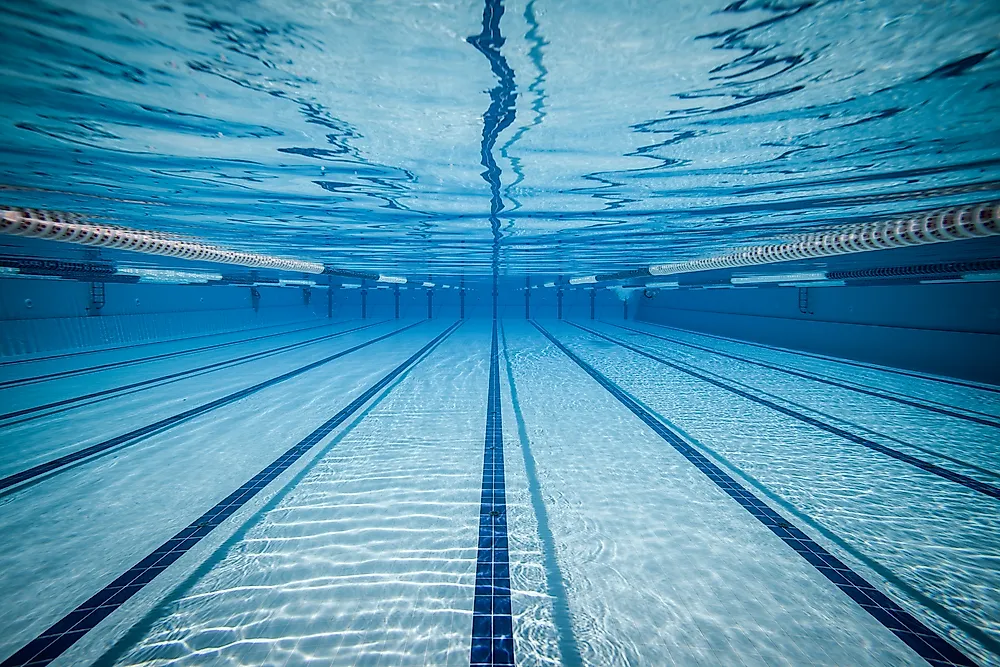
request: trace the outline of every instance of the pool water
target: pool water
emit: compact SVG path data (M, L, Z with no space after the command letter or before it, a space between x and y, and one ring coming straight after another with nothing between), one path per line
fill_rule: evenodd
M983 444L1000 421L995 388L967 383L957 386L871 367L860 376L843 363L642 323L540 321L500 320L496 366L507 516L506 536L513 640L518 664L920 664L922 659L884 623L855 602L675 448L681 442L939 635L990 665L996 633L998 479L996 453ZM76 647L99 664L467 664L477 595L484 432L490 406L491 328L488 321L392 321L287 327L245 342L229 334L160 344L5 366L5 397L34 401L152 380L139 390L117 391L61 411L50 408L13 418L6 435L20 447L2 463L5 482L18 473L367 343L360 349L238 399L4 489L3 534L17 535L19 548L3 553L5 651L15 650L182 530L416 353L423 354L200 540ZM763 400L927 463L928 471L753 401ZM676 436L667 442L553 341L584 362ZM210 370L197 369L299 343L298 347ZM747 396L702 381L684 371L718 379ZM954 413L942 416L927 409L945 403ZM966 484L943 478L936 470L959 474ZM787 372L802 373L794 383L779 378ZM136 357L161 357L123 366ZM858 419L857 400L869 408Z
M1 5L0 221L46 216L265 256L222 264L153 251L57 243L57 233L0 236L0 665L17 665L465 665L1000 666L1000 225L1000 100L1000 6L972 0L579 2L556 0L257 0L232 4L205 0L9 0ZM867 223L971 206L993 238L923 238L914 247L710 270L652 270L844 229ZM278 259L302 262L294 271L273 269Z

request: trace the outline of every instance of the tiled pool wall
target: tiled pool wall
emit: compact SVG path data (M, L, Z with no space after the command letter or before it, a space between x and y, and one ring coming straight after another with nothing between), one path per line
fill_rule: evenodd
M395 290L386 286L338 288L313 287L307 291L293 287L256 286L259 297L255 305L250 286L222 286L107 283L104 288L104 306L93 311L90 283L85 282L14 278L0 278L0 359L84 348L132 345L150 341L278 326L300 322L304 324L361 318L372 320L399 319L459 319L463 312L467 318L487 318L491 316L491 288L484 282L470 283L463 299L456 280L431 291L417 285L405 285L398 293L398 311ZM504 281L499 310L500 317L524 318L527 306L532 317L557 317L560 297L553 288L532 289L526 298L521 280ZM592 301L588 290L567 287L561 298L563 315L568 318L589 318L592 310L596 317L621 318L625 313L624 302L615 292L599 290ZM539 277L538 283L554 277Z
M763 287L728 289L634 290L626 294L566 285L561 291L540 286L556 276L539 276L526 291L522 278L501 281L499 312L501 318L556 318L560 313L567 319L639 320L796 350L984 382L997 382L1000 372L1000 282L817 287ZM82 348L131 345L148 341L269 327L298 322L355 319L427 318L482 318L491 316L490 291L488 284L469 281L464 298L455 286L430 290L410 284L397 294L389 287L299 289L259 286L256 308L249 287L139 284L107 284L105 305L93 315L90 284L82 282L0 278L0 358Z
M663 290L648 298L637 298L639 320L770 345L889 366L992 383L1000 381L1000 282L955 282L951 283L828 287L766 287L731 289Z

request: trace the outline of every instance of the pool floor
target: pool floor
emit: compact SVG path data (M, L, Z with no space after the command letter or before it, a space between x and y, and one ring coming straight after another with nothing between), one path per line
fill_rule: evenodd
M0 629L2 665L511 665L1000 665L1000 391L995 387L840 361L633 321L327 320L0 364Z

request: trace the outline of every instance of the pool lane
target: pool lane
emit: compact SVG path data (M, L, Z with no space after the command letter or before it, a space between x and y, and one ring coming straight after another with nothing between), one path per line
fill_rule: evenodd
M965 381L819 355L661 325L640 321L632 321L627 324L631 328L669 337L805 372L814 373L835 381L861 385L874 390L895 394L901 397L938 403L943 406L965 410L972 414L1000 417L1000 386Z
M559 560L559 547L553 535L551 519L539 476L539 470L520 405L520 400L513 374L512 355L507 341L506 324L501 327L502 359L502 409L505 416L504 427L509 559L513 578L519 585L512 590L512 608L517 610L516 620L518 660L521 665L558 665L562 667L580 667L584 664L578 640L574 630L565 577Z
M324 327L322 331L310 330L281 336L271 341L222 345L211 352L186 357L181 364L172 359L170 363L138 367L112 367L106 371L95 371L69 381L52 380L27 388L0 390L0 403L6 411L0 415L0 428L57 412L63 412L83 404L92 404L118 394L138 392L153 386L174 382L186 377L214 372L309 345L318 344L336 337L375 326L378 322L359 322L352 326Z
M654 415L630 395L571 351L536 322L536 328L628 409L709 478L715 484L801 556L829 580L929 663L942 666L951 665L975 666L971 660L947 641L873 586L866 580L757 497L698 450L667 422Z
M198 353L232 345L272 340L279 337L320 330L327 327L343 325L350 320L312 320L244 330L204 334L196 336L92 350L82 350L31 359L12 360L0 363L0 388L25 385L99 371L107 368L140 365L164 359Z
M556 347L525 322L505 322L515 388L563 578L574 639L585 664L772 665L925 664L916 654L743 508ZM515 639L520 659L537 654L532 664L551 664L559 649L524 632L531 627L519 620L547 614L537 609L551 603L545 595L515 599ZM512 575L515 591L524 586L520 570ZM519 501L513 481L507 492L512 504Z
M0 504L0 532L6 536L0 550L0 656L11 653L95 593L226 496L447 327L447 323L433 322L344 358L184 424L184 428L157 434L115 455L91 460L6 498Z
M98 664L219 664L292 665L312 661L318 664L469 665L475 599L485 424L488 405L490 366L490 324L470 320L416 367L277 502L262 513L201 572L140 624L137 631Z
M845 440L891 457L995 499L1000 499L1000 487L996 486L994 478L987 482L942 466L936 463L866 437L858 425L848 422L845 429L835 423L826 414L789 401L723 375L650 351L644 346L637 346L587 327L573 323L575 327L594 336L720 388L742 398L756 403L797 420L833 434ZM943 458L947 456L929 447L902 443L908 448ZM934 439L935 444L947 439L947 434L938 434ZM952 462L965 464L961 460L951 457ZM808 413L822 415L828 419L817 418ZM992 474L989 470L977 467L979 471ZM836 398L827 396L828 402L833 402ZM953 443L948 443L948 448L952 448Z
M992 620L1000 615L1000 601L990 592L1000 587L1000 572L993 565L1000 556L1000 502L892 458L864 448L564 324L554 324L548 328L562 342L657 415L661 415L695 439L710 454L816 532L812 536L932 628L956 641L961 649L989 664L998 664L998 630Z
M457 328L460 323L455 323L370 387L299 442L284 452L269 465L180 532L176 534L147 556L2 663L4 667L20 667L48 665L74 646L103 621L140 593L219 526L236 513L272 482L318 445L419 360Z
M1000 430L985 418L965 419L927 410L917 405L908 405L807 379L792 377L780 372L707 352L694 350L640 333L633 333L600 324L595 330L625 344L637 345L667 360L688 365L692 370L714 375L730 384L743 386L764 397L768 394L791 407L804 405L811 416L839 428L845 428L857 436L872 438L880 445L898 449L901 445L906 454L925 459L930 455L935 463L994 486L1000 482L1000 452L991 444L1000 438ZM580 323L584 328L593 329L588 323Z
M773 376L779 384L783 379L788 387L789 377L852 392L845 394L837 393L845 397L860 394L865 398L853 396L862 401L875 398L877 402L888 402L938 414L994 428L1000 428L1000 418L984 413L947 405L938 400L931 400L908 397L881 389L835 379L812 372L799 370L795 368L725 351L718 346L711 347L623 325L609 323L603 327L610 334L637 340L644 340L655 345L655 341L662 341L668 344L669 349L679 352L698 351L689 355L696 359L718 361L717 356L736 363L729 365L739 368L745 364L774 371L781 375Z
M212 411L235 400L246 400L241 394L251 395L276 383L281 384L305 369L333 361L332 357L414 323L392 323L350 333L313 345L288 351L251 364L241 365L205 375L192 377L137 393L122 395L81 407L69 413L57 414L3 429L4 440L11 445L0 451L0 473L4 489L21 482L24 475L34 476L51 462L66 457L73 459L80 452L90 450L103 451L176 424L187 413Z

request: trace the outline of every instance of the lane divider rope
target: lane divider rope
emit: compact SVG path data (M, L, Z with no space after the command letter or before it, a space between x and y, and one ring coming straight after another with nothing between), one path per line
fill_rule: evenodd
M115 226L89 224L80 215L32 209L3 208L0 218L0 232L13 235L99 247L113 248L147 254L174 257L188 260L223 263L256 268L265 268L321 275L325 270L324 264L251 253L228 250L197 241L177 239L158 232L120 228Z
M1000 203L990 202L982 204L933 210L902 218L840 226L831 230L794 236L782 242L737 248L725 254L704 258L652 265L647 268L572 278L568 281L570 285L590 284L629 277L662 276L815 259L866 252L982 238L1000 235Z

